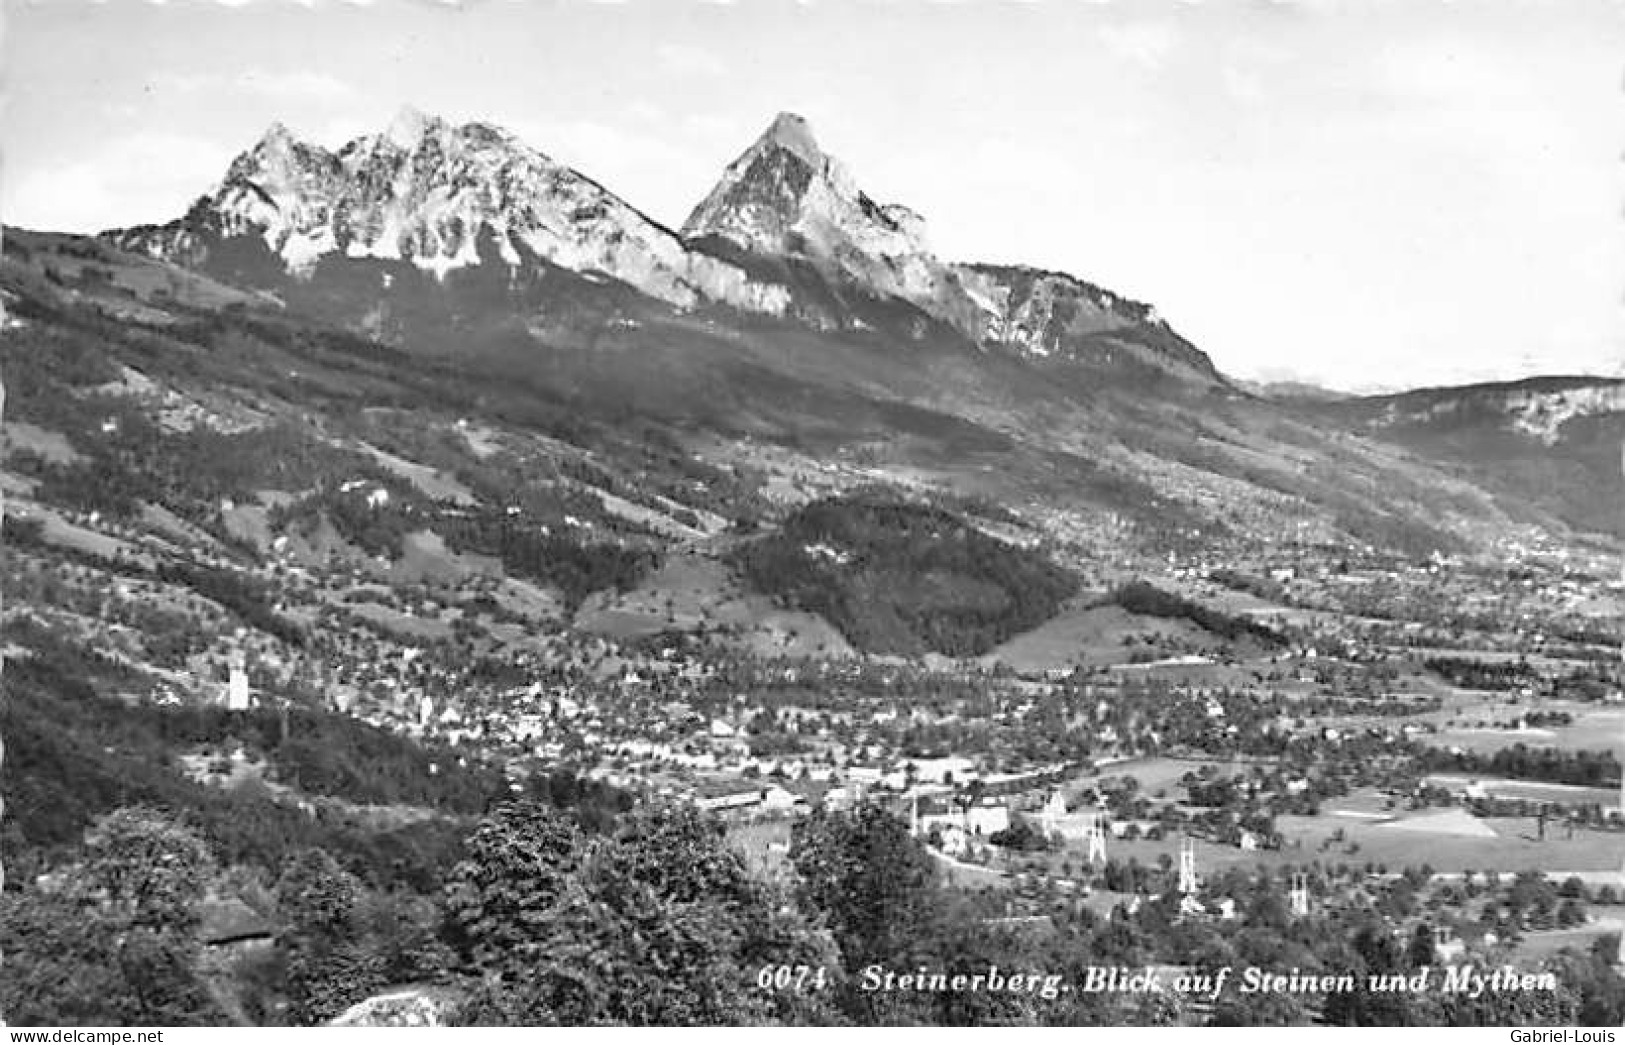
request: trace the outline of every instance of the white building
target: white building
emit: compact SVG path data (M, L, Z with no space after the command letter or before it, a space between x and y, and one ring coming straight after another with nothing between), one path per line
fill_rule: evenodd
M782 787L775 785L762 792L760 803L762 810L769 812L786 812L794 809L803 804L803 799L799 796Z
M247 711L250 705L250 691L247 673L240 661L231 664L226 693L226 705L229 711Z

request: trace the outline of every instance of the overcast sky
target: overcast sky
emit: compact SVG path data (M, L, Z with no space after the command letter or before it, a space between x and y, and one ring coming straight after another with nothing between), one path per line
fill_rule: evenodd
M1610 1L1406 3L910 2L632 0L626 3L263 2L243 4L8 2L0 221L29 227L83 231L176 218L274 118L327 146L384 126L403 103L451 118L500 122L673 227L779 110L800 111L876 200L905 203L925 216L937 253L952 259L1021 262L1059 268L1150 303L1229 372L1245 377L1298 378L1346 388L1392 387L1563 372L1625 373L1625 250L1620 165L1625 140L1625 4Z

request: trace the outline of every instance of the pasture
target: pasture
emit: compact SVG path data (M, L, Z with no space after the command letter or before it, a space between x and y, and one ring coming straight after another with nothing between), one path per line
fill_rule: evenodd
M762 595L747 590L721 561L695 553L673 554L633 590L625 593L602 592L587 598L575 616L575 627L614 639L636 638L666 631L710 631L726 635L734 642L760 655L803 656L846 656L852 651L844 637L818 615L779 608Z
M991 651L985 659L1001 661L1020 673L1033 674L1047 671L1128 663L1135 652L1177 650L1214 647L1222 641L1188 620L1157 618L1133 614L1118 606L1088 606L1088 596L1074 601L1059 613L1033 629L1013 637Z

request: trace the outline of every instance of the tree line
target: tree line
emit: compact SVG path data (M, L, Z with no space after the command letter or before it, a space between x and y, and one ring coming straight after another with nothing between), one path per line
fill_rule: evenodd
M792 513L774 533L741 544L732 557L751 584L783 605L822 615L860 650L881 653L918 654L930 651L958 657L978 655L1051 617L1076 589L1077 579L1036 550L1011 545L979 531L946 510L907 502L879 492L818 500Z

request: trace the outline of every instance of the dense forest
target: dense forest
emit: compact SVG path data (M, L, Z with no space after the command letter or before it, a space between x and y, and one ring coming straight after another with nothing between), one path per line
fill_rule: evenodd
M265 585L244 572L210 566L179 562L158 564L155 577L160 581L184 586L227 609L245 625L262 631L294 646L304 646L307 636L299 625L283 617L275 611Z
M505 518L478 515L446 521L444 537L452 548L497 557L509 573L557 588L563 595L568 606L575 607L590 594L608 589L627 591L660 563L660 553L651 547L601 540L588 542L564 533L554 533Z
M785 605L825 616L855 647L875 653L914 654L933 652L954 656L976 656L1049 618L1076 589L1076 579L1037 551L1014 546L982 533L947 511L877 494L863 494L815 501L789 516L776 533L748 542L735 553L735 561L753 585Z
M0 788L6 796L5 845L8 869L21 876L46 865L77 841L94 819L124 805L149 804L186 812L231 861L273 868L289 846L318 845L335 853L357 873L373 881L431 884L461 833L458 820L477 813L508 790L501 774L476 765L460 766L454 754L427 749L344 716L298 709L287 714L141 706L99 693L86 676L88 668L117 683L116 665L92 665L74 651L58 650L14 660L6 665L6 700L0 703L0 732L7 740L6 758L0 766ZM188 746L237 748L268 761L272 782L316 799L309 813L263 784L221 788L192 781L175 757ZM440 813L381 830L354 808L355 803L410 803Z
M1534 684L1538 681L1538 677L1526 660L1495 662L1456 657L1431 657L1424 661L1424 668L1439 675L1452 685L1472 689L1494 691L1507 691Z

